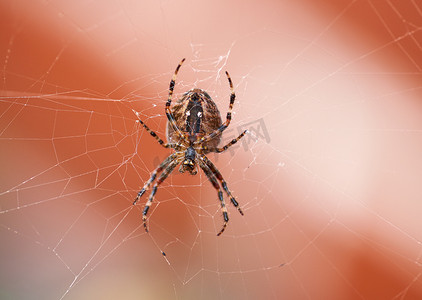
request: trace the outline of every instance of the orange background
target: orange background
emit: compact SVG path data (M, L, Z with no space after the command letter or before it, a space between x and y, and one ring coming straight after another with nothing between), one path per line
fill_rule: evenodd
M422 299L420 258L421 244L422 112L421 108L422 32L422 6L415 1L245 1L196 2L192 1L0 1L0 64L1 79L0 116L1 170L0 211L1 262L0 299L380 299ZM159 188L149 216L150 234L144 232L140 216L147 194L135 208L131 203L152 169L169 154L137 124L134 110L159 135L165 137L166 120L164 110L168 85L175 67L182 57L187 59L178 76L175 97L195 86L208 90L225 117L230 93L224 70L231 73L237 95L231 127L225 138L230 140L244 124L263 119L271 141L252 135L245 137L246 149L240 145L224 154L208 156L215 162L246 214L242 218L227 201L231 221L221 237L214 236L223 224L216 193L203 174L194 177L175 173Z

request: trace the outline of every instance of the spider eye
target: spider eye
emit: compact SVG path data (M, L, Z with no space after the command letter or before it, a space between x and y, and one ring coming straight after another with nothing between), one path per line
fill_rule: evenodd
M185 160L183 164L186 165L190 166L194 166L194 162L191 160Z

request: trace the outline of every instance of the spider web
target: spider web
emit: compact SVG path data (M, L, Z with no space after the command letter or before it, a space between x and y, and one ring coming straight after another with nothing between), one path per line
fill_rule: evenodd
M0 49L1 74L0 115L1 170L0 209L1 259L0 299L385 299L417 299L422 297L421 244L422 113L420 101L422 94L422 6L416 1L297 1L293 3L237 1L210 3L158 1L20 1L0 1L1 20ZM221 172L246 215L241 217L226 197L230 220L226 231L219 237L215 236L223 224L216 191L202 172L195 176L174 172L159 188L149 214L149 234L143 230L141 214L148 193L133 207L133 199L154 168L171 152L163 148L137 123L137 113L160 137L165 138L166 119L164 109L169 81L179 60L188 58L179 73L174 99L195 86L207 90L225 117L231 93L223 71L230 71L237 95L231 124L222 138L226 143L248 128L250 134L223 154L209 156Z

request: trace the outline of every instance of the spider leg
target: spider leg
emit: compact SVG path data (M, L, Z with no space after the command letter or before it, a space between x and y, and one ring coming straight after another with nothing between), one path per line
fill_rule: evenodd
M149 188L151 184L155 179L157 174L163 170L175 159L176 155L176 153L173 153L173 154L169 156L153 171L149 180L145 183L143 187L138 193L133 203L134 206L141 197Z
M176 148L178 144L166 143L153 131L140 119L138 119L138 120L152 137L154 137L158 142L161 145L165 148Z
M232 203L237 209L241 215L244 215L238 203L233 196L227 186L226 182L219 171L211 161L204 155L203 155L199 157L201 158L203 162L211 171L219 181L220 181L221 185L229 197Z
M147 223L146 225L147 214L150 207L155 196L158 187L168 176L180 162L182 158L177 158L172 160L161 174L154 185L152 189L152 191L148 200L145 205L142 215L143 225L145 229L146 232L148 232Z
M205 164L204 160L199 160L199 164L202 169L209 180L217 191L218 193L218 197L221 203L221 207L223 212L223 217L224 221L222 229L221 229L217 235L218 236L220 236L224 231L226 227L229 220L227 210L223 196L223 194L219 184L218 183L216 178L209 166Z
M233 145L239 141L247 132L247 130L245 130L235 139L231 140L229 143L224 146L220 148L217 148L213 151L219 153L220 153L226 150Z
M213 152L220 153L226 150L234 144L238 142L247 132L247 130L244 131L244 132L240 134L237 138L232 140L227 144L224 146L220 148L216 148L211 150ZM205 146L202 146L202 150L207 150L209 149Z
M232 81L230 76L228 72L226 70L225 74L226 73L229 83L231 92L230 99L229 108L226 117L226 121L217 129L211 133L203 137L194 143L196 144L200 144L208 141L211 140L221 133L229 126L231 119L231 113L235 99L235 94Z
M170 82L169 89L169 94L168 99L166 103L166 107L165 109L166 115L170 123L174 129L181 138L186 139L186 137L180 130L177 126L173 113L171 111L170 107L173 93L176 79L177 77L178 72L181 66L185 60L185 58L184 57L178 65Z

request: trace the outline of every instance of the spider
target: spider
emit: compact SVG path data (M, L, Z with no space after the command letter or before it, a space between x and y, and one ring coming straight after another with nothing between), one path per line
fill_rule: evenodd
M166 143L140 119L138 120L152 137L154 137L162 147L174 149L176 151L170 155L151 173L151 177L144 185L137 195L133 203L134 206L155 180L158 174L162 172L153 186L152 191L142 213L143 223L146 233L148 229L146 222L148 211L153 201L159 185L166 179L176 166L180 164L179 172L183 173L187 171L192 175L197 174L198 164L218 193L218 197L223 213L223 225L217 236L221 235L225 229L229 220L226 206L223 196L222 188L226 193L241 215L244 215L238 203L234 198L220 172L205 154L212 152L221 153L236 143L246 134L247 130L243 131L240 135L221 148L217 147L220 142L222 133L230 125L232 108L235 100L235 94L232 81L227 71L226 73L231 91L229 108L224 124L222 121L219 110L207 92L201 89L194 88L185 93L175 104L172 109L170 107L177 74L185 59L182 59L178 65L170 82L168 99L166 103L165 111L168 120L167 127L167 137L168 143Z

